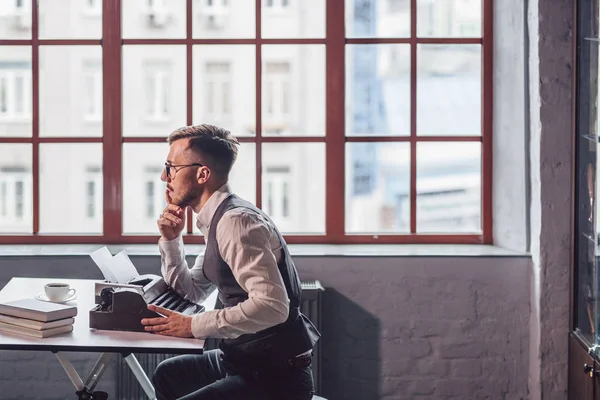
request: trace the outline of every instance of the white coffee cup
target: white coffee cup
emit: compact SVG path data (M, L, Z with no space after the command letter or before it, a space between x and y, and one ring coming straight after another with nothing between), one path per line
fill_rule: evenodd
M44 289L47 296L50 301L62 301L75 295L76 291L74 288L70 288L69 284L56 282L52 282L54 283L49 283L45 285Z

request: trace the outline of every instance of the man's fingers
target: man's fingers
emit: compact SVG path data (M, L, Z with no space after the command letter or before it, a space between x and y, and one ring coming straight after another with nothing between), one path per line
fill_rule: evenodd
M159 226L166 226L170 228L173 228L176 224L173 222L169 220L164 218L160 218L157 222Z
M153 325L145 326L145 331L152 332L160 333L165 332L169 329L167 325L165 324L161 324L163 325Z
M174 313L172 311L168 309L150 304L148 306L149 311L150 310L156 312L163 315L167 316L167 317Z
M167 318L159 317L161 318L145 318L141 320L141 323L144 325L165 325L168 323Z
M182 219L172 214L167 212L168 213L164 213L161 215L161 219L163 219L167 220L172 223L176 224L176 225L181 223L182 221Z
M181 215L182 211L183 212L182 208L176 205L172 204L167 204L163 211L163 214L170 213L174 215Z

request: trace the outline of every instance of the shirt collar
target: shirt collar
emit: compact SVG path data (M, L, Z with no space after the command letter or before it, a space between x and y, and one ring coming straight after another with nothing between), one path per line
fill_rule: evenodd
M217 191L213 193L197 215L197 227L200 229L204 236L207 236L213 216L219 206L231 193L231 189L228 182L220 187Z

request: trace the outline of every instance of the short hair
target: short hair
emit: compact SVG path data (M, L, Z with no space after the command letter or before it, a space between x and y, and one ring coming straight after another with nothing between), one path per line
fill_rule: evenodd
M233 166L237 158L239 142L231 132L223 128L208 124L202 124L189 126L179 128L170 134L167 139L169 145L178 140L183 139L190 139L187 148L197 152L202 156L207 159L208 166L212 168L220 177L227 177Z

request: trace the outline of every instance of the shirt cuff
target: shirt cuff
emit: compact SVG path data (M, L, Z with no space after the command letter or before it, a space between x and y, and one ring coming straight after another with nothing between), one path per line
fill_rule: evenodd
M201 339L205 339L209 337L218 337L217 315L221 310L212 310L209 311L193 315L192 320L192 333L195 338Z
M185 259L183 239L181 235L176 238L172 240L166 240L161 237L158 243L162 258L163 258L163 265L166 267L171 267L180 265Z

